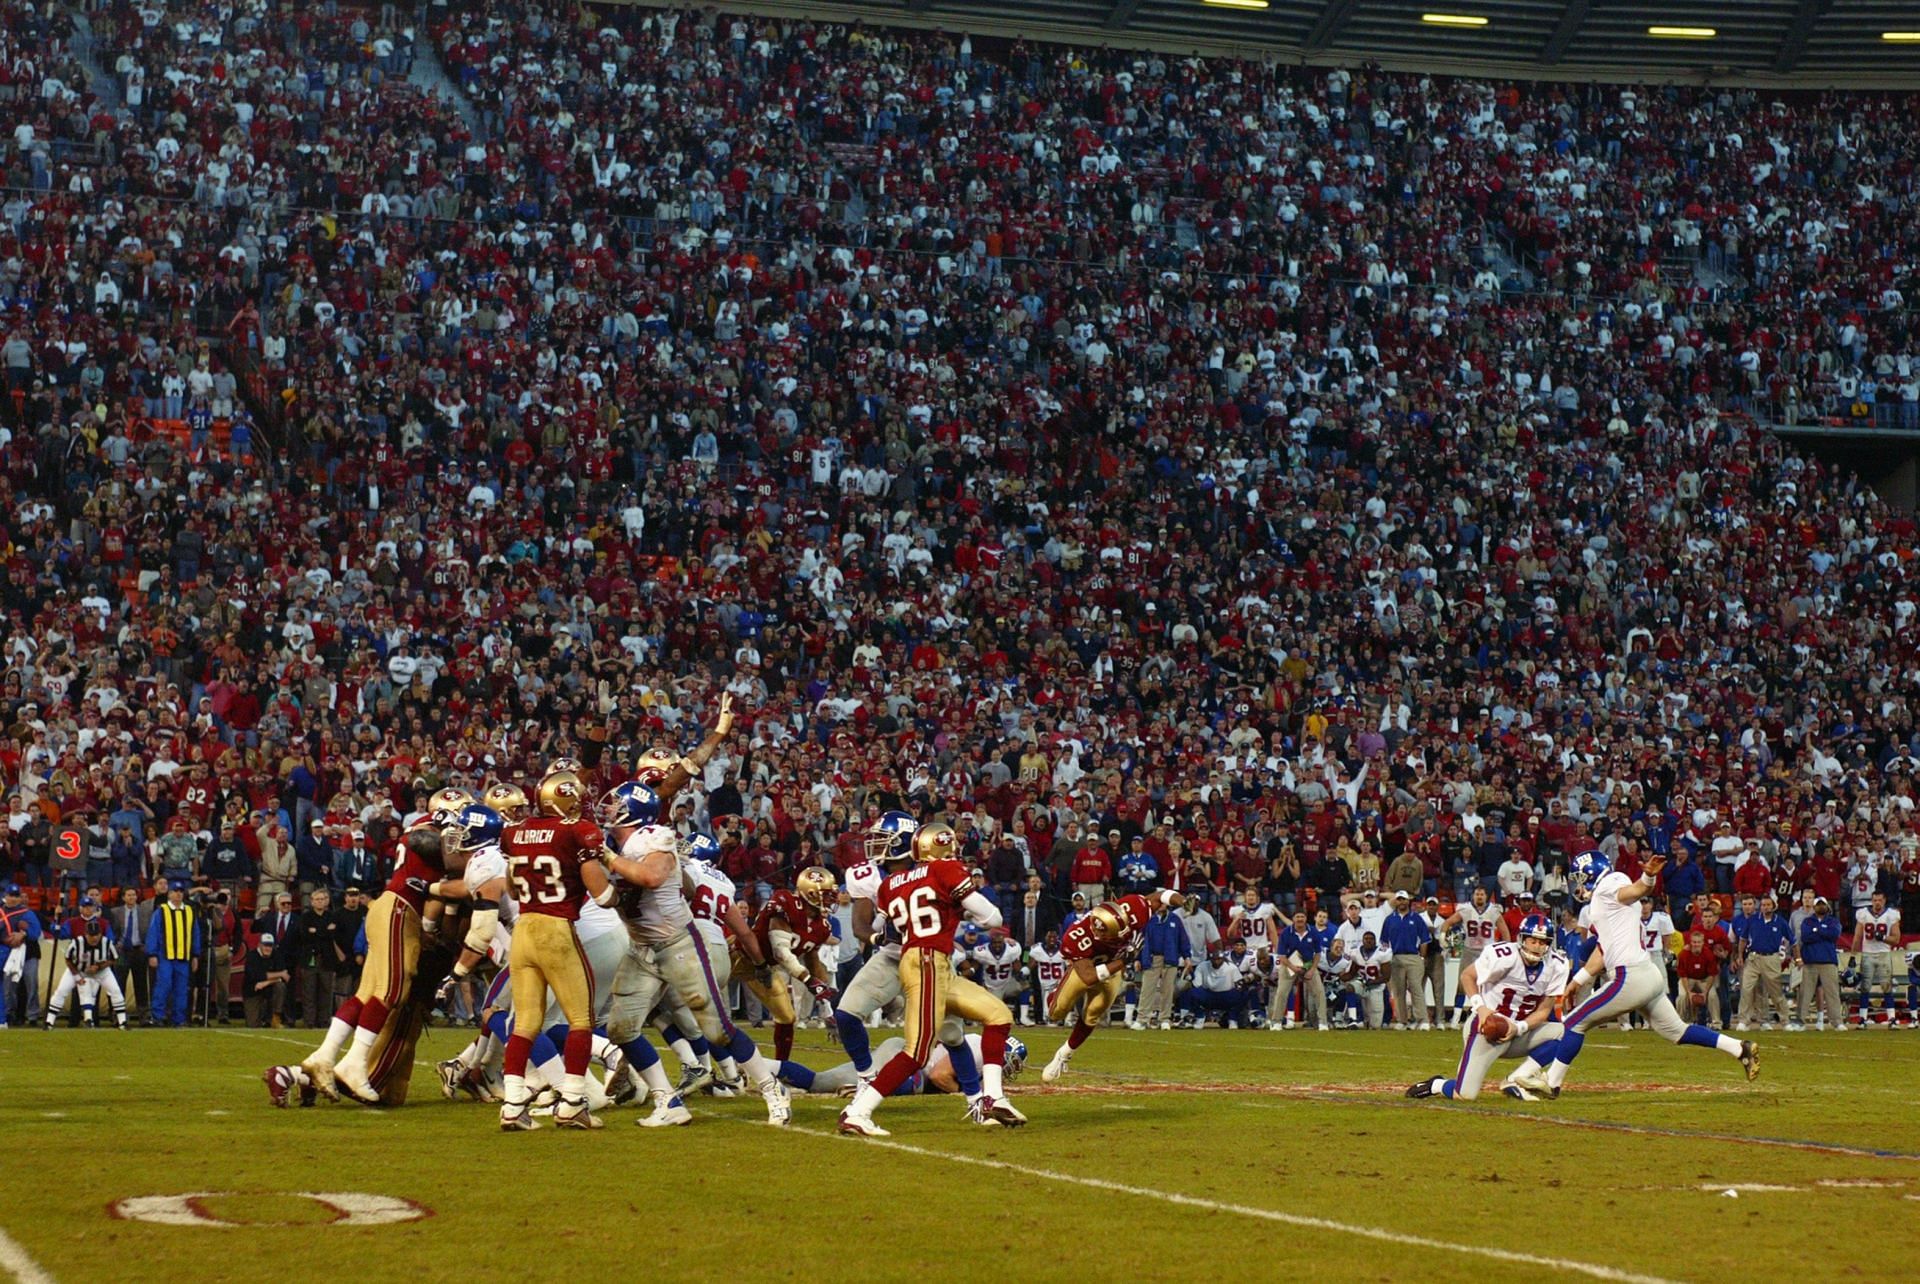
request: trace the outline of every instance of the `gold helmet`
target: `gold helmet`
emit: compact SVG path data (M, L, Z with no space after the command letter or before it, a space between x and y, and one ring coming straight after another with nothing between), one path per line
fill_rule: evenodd
M822 913L829 911L837 896L837 882L833 874L823 867L815 866L802 870L797 877L795 889L797 895L806 903Z
M680 762L680 757L677 752L668 746L658 745L648 749L636 765L634 779L651 787L656 787L664 780L669 770Z
M1111 906L1103 904L1092 910L1087 916L1088 930L1098 940L1106 942L1117 942L1125 932L1119 915Z
M484 804L499 814L506 823L513 824L525 819L530 809L531 804L524 790L517 785L509 782L500 782L488 788L483 797Z
M538 811L542 814L570 821L579 819L584 808L585 787L580 777L572 770L550 770L539 783L536 792Z
M475 797L470 792L462 788L449 786L441 789L432 795L427 809L429 813L438 812L459 813L476 802Z
M578 759L568 756L564 756L555 759L548 767L547 775L563 772L568 772L578 775L582 775L585 769Z
M958 836L952 826L944 822L935 822L920 827L913 836L911 848L914 860L922 863L945 859L956 859L960 849Z

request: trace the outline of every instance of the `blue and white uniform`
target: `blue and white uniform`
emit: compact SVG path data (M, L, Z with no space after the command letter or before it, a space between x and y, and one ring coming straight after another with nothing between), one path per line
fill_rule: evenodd
M1538 1047L1553 1045L1564 1033L1562 1023L1550 1020L1529 1029L1524 1021L1543 1005L1549 1005L1564 993L1573 971L1566 955L1554 949L1539 964L1528 964L1518 942L1497 942L1485 947L1475 963L1476 993L1482 1001L1464 1027L1463 1050L1454 1076L1441 1089L1443 1095L1471 1101L1477 1097L1494 1061L1522 1057ZM1516 1034L1504 1043L1492 1042L1481 1034L1481 1023L1487 1013L1496 1013L1516 1023Z

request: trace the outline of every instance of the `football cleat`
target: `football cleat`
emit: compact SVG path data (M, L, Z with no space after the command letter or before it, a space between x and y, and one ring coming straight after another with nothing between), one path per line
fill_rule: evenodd
M1556 1098L1559 1092L1550 1085L1545 1068L1530 1060L1523 1067L1509 1075L1507 1083L1521 1087L1534 1095L1524 1099L1537 1100L1550 1100Z
M685 1067L675 1090L677 1096L685 1097L714 1083L715 1077L712 1067L697 1063Z
M1043 1069L1041 1075L1043 1082L1050 1083L1056 1082L1066 1073L1070 1058L1065 1044L1061 1048Z
M539 1123L534 1119L527 1103L517 1105L503 1103L500 1113L500 1127L502 1131L533 1131L539 1128Z
M327 1062L316 1056L302 1062L300 1068L305 1071L311 1081L321 1094L334 1101L340 1100L331 1061Z
M555 1107L553 1115L555 1126L563 1129L594 1130L604 1128L604 1122L589 1110L584 1099L563 1099Z
M1739 1060L1749 1081L1757 1079L1759 1071L1758 1046L1755 1042L1742 1040Z
M787 1126L791 1119L791 1107L790 1098L785 1085L777 1079L769 1077L761 1086L760 1091L767 1104L768 1110L768 1123L772 1126Z
M441 1083L443 1095L447 1100L454 1100L460 1091L467 1069L458 1059L447 1059L436 1063L435 1069Z
M1535 1093L1515 1082L1509 1082L1503 1085L1502 1091L1507 1097L1517 1100L1533 1102L1549 1099Z
M982 1102L984 1113L992 1122L1004 1127L1018 1127L1027 1123L1027 1117L1004 1098L986 1097Z
M380 1100L379 1094L373 1089L363 1068L351 1062L347 1062L333 1068L333 1076L337 1084L345 1089L352 1097L366 1104L378 1104Z
M504 1100L502 1093L495 1088L495 1081L486 1067L475 1067L466 1072L459 1086L476 1100L483 1103L492 1103Z
M1405 1094L1409 1099L1425 1099L1439 1094L1444 1080L1435 1078L1421 1080L1409 1086Z
M682 1126L690 1124L694 1119L678 1095L656 1097L656 1108L651 1114L637 1118L636 1123L640 1127L655 1128L670 1126Z
M294 1081L284 1066L274 1065L263 1072L263 1081L269 1093L272 1104L278 1108L287 1108L290 1103L290 1092Z
M838 1118L838 1130L841 1134L877 1138L887 1137L891 1135L888 1131L878 1126L870 1116L856 1115L850 1111L843 1111Z

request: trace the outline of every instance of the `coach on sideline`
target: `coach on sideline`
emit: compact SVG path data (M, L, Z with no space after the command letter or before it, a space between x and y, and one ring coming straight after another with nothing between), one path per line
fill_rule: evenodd
M1185 927L1164 904L1157 904L1144 929L1144 943L1141 955L1142 975L1140 985L1138 1019L1141 1026L1167 1025L1174 1013L1178 979L1192 957L1190 940Z
M1392 896L1392 912L1383 920L1380 943L1392 954L1389 991L1397 1024L1405 1028L1428 1025L1423 994L1425 975L1423 951L1433 936L1425 920L1411 909L1411 897L1406 890L1396 890Z

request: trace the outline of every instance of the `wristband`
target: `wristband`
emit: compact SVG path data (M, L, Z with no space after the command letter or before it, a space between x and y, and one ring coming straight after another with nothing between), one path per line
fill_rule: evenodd
M463 962L456 962L451 972L455 978L464 978L468 976L471 970L469 966Z
M1105 964L1096 964L1096 977L1102 981L1110 978L1110 968Z
M1470 1010L1477 1010L1485 1005L1485 999L1478 993L1470 996L1468 1000L1468 1006Z

